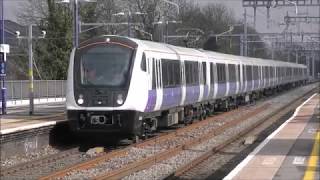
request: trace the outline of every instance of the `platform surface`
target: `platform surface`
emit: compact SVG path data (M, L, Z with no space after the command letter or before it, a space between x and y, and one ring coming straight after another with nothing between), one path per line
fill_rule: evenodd
M55 103L43 104L35 105L34 110L34 114L30 116L29 113L29 107L11 107L7 109L7 115L1 115L0 120L0 135L3 134L13 133L19 131L27 130L35 128L38 128L46 126L54 125L58 122L65 121L65 103Z
M319 94L315 94L297 108L292 117L290 118L274 132L269 136L246 158L232 171L223 179L228 180L267 180L271 179L282 180L296 180L300 179L307 180L315 180L320 179L319 170L319 143L320 133L319 129L320 125L319 108L320 97Z

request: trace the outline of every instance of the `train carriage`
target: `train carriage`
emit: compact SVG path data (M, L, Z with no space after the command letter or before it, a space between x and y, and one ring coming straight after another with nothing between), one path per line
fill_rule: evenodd
M269 90L292 84L303 83L306 79L306 66L298 64L238 56L180 47L159 43L118 36L103 36L83 42L79 48L73 50L71 54L68 72L67 95L66 103L68 119L73 130L77 132L94 133L98 132L131 135L143 135L160 127L168 127L181 122L186 123L196 118L202 118L208 115L218 108L228 108L250 100L254 94L258 94Z

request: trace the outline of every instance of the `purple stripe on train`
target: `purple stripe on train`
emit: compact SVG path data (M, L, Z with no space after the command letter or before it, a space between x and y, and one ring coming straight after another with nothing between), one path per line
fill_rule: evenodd
M218 86L217 97L221 97L225 96L227 84L225 83L218 83Z
M148 100L146 108L145 107L145 112L150 112L154 110L156 102L157 97L156 92L156 90L149 90L148 95Z
M161 109L165 109L177 106L180 104L182 96L182 91L181 87L177 88L167 88L163 90L163 99Z
M259 80L254 80L254 88L255 90L258 89L259 85Z
M208 99L209 97L209 86L205 85L204 88L204 96L203 94L204 99Z
M237 89L236 82L230 82L229 85L229 95L232 95L236 93L236 87Z
M185 104L191 104L198 101L198 100L200 93L200 86L187 86L186 89L186 93Z
M243 81L242 88L242 92L245 92L245 87L246 89L245 84Z
M209 97L212 98L213 98L214 94L214 84L211 84L210 87Z
M249 91L251 91L253 86L253 85L252 81L247 81L247 86L246 90Z

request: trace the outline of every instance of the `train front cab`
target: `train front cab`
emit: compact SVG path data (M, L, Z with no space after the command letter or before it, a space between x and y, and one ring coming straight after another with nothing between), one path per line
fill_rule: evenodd
M127 108L123 108L126 104L129 95L128 95L137 51L136 50L138 45L134 42L127 38L112 36L98 37L79 46L71 56L68 75L67 110L67 115L70 126L72 130L78 133L100 133L123 134L125 135L138 133L141 122L141 112Z

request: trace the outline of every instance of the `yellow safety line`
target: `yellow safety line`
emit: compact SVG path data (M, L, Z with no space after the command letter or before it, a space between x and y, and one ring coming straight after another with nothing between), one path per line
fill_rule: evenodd
M320 137L320 132L317 132L315 141L313 147L312 151L311 156L309 159L309 160L306 172L305 172L303 180L314 180L315 178L315 173L317 168L317 164L319 160L319 155Z

